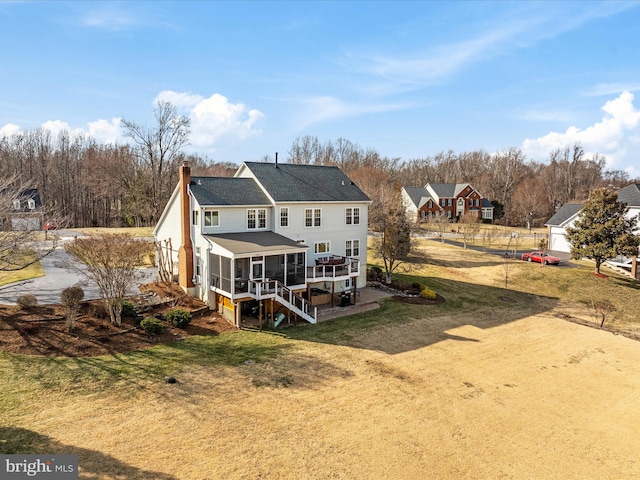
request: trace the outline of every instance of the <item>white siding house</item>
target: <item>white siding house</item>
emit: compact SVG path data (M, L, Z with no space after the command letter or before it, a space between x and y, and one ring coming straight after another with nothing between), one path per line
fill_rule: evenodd
M545 223L549 230L549 250L570 253L571 247L565 236L567 227L572 227L579 216L583 203L566 203ZM629 209L626 216L630 218L640 215L640 184L632 184L623 188L618 191L618 200L626 204Z
M171 256L180 285L190 294L197 296L239 326L248 302L259 303L261 312L284 312L315 324L318 304L325 302L334 303L337 293L356 290L366 285L368 198L338 167L247 162L242 164L234 177L191 177L189 167L181 167L181 179L154 230L155 240L164 245L171 244Z

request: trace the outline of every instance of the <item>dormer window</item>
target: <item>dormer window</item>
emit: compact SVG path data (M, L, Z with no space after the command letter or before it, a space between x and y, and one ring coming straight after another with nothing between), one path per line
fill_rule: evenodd
M14 210L20 210L20 204L21 204L20 200L14 200L13 202L13 206Z
M35 201L34 199L28 199L28 207L30 210L34 210L36 208Z

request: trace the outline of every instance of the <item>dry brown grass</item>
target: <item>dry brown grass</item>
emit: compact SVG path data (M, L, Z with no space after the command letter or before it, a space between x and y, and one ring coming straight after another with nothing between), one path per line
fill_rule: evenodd
M239 349L249 339L265 343L277 354L258 357L249 353L234 363L212 365L205 362L216 343L200 344L191 363L173 367L179 383L167 384L159 376L148 375L141 356L118 357L133 370L125 379L105 386L48 384L36 374L47 370L41 364L0 356L0 372L29 375L25 385L10 392L16 407L0 413L0 452L18 434L34 450L80 454L81 478L120 479L421 479L428 478L463 479L514 478L557 479L627 479L640 477L639 437L640 344L628 338L563 320L557 316L576 304L543 297L528 305L513 290L513 306L483 303L452 311L453 293L449 291L448 306L403 306L406 318L355 328L360 318L336 320L355 326L341 334L335 323L305 328L314 334L297 333L297 340L281 335L241 332L222 336L239 340L224 347ZM438 264L424 264L422 274L433 279L456 275L458 289L475 282L495 293L500 264L491 259L465 253L467 267L456 267L456 252L441 253ZM72 363L60 362L56 368L71 369ZM382 308L391 316L401 307ZM381 312L369 312L360 317L366 319Z

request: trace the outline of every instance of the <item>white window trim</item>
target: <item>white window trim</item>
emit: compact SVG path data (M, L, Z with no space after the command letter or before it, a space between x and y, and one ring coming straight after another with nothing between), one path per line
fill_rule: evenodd
M345 225L351 226L356 225L360 225L360 207L346 207L345 210ZM351 210L351 213L346 213ZM357 222L355 221L356 219L357 217ZM356 212L357 210L357 214L356 216Z
M203 215L203 227L208 228L218 228L220 225L220 211L218 210L204 210ZM218 221L217 225L206 225L206 217L208 213L210 213L208 214L217 213L217 221Z
M246 230L266 230L268 227L267 208L253 208L246 210ZM255 216L255 227L249 227L249 212L254 212ZM264 227L260 227L259 222L260 224L260 212L264 210L264 217L265 223Z
M192 225L194 226L198 226L199 224L199 210L192 210Z
M360 243L359 239L350 239L345 241L345 255L346 257L355 258L359 257L360 253ZM355 246L357 243L357 253L355 253L356 248ZM346 246L350 244L350 247Z
M322 208L311 207L313 208L304 208L304 228L322 228ZM311 221L312 225L310 226L307 225L307 212L311 210ZM319 220L319 224L315 226L316 218ZM316 215L316 211L319 212L317 218Z
M283 228L288 228L289 226L289 207L280 207L280 227ZM283 221L282 223L283 218L286 218L286 225L282 225ZM283 213L285 213L286 211L286 215L287 216L283 217Z
M331 242L329 241L322 241L318 242L314 242L314 254L319 255L327 255L331 253ZM325 245L327 246L327 250L323 252L318 252L318 246L321 245Z

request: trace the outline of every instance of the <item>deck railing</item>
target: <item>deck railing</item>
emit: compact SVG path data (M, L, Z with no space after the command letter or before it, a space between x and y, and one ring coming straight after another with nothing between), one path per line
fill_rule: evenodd
M335 280L346 279L350 277L358 276L360 272L360 262L359 260L346 257L332 257L325 261L318 261L316 266L311 266L307 267L307 280L313 282L325 280Z
M249 293L258 300L272 298L276 300L282 305L306 320L313 324L317 323L317 307L287 287L277 280L257 281L251 280L249 283Z

